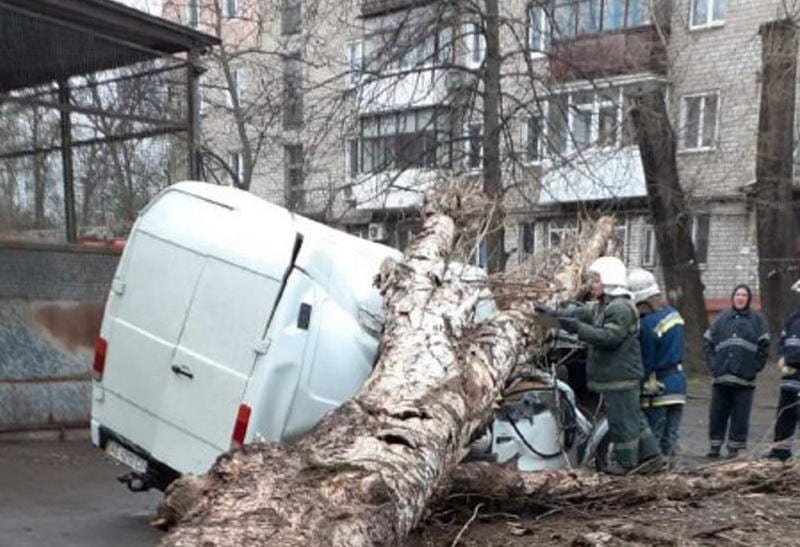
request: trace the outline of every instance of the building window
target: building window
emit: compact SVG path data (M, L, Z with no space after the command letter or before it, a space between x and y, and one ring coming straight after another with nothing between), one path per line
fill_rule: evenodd
M473 67L481 65L484 59L486 46L485 39L481 25L474 23L466 25L464 34L466 41L467 64Z
M284 148L284 155L286 179L286 197L287 209L294 210L302 209L305 204L304 181L303 154L303 149L302 145L286 145Z
M628 249L628 222L627 218L623 218L622 220L617 222L614 229L613 248L615 254L617 254L627 265Z
M542 146L542 120L541 116L529 116L525 122L523 129L524 157L526 162L534 163L541 160Z
M698 149L707 149L713 147L716 139L718 120L719 96L715 93L684 97L681 103L682 148L687 150Z
M223 0L223 11L224 17L229 18L236 18L240 17L240 0Z
M571 219L567 220L551 220L548 224L548 237L547 242L549 247L556 247L560 245L568 238L573 238L577 236L578 230L578 223L574 220Z
M303 68L302 61L298 53L284 59L284 127L291 127L303 124L303 90L302 86L303 78L302 72Z
M644 232L642 242L642 250L641 265L645 267L654 267L657 262L657 252L655 230L653 224L649 221L644 224Z
M435 31L431 22L417 24L411 20L403 22L400 28L385 26L369 33L363 41L362 56L362 66L368 66L371 73L378 73L382 76L400 72L406 72L416 68L425 68L450 65L453 60L453 32L451 27L442 27ZM468 34L465 29L465 39ZM465 43L465 49L470 44Z
M244 180L244 168L243 155L241 151L230 151L228 157L228 166L234 185L234 186L240 187Z
M547 134L550 152L554 154L561 154L593 147L615 147L626 144L621 138L623 119L622 103L623 89L616 87L599 91L579 91L556 95L549 100Z
M227 101L228 108L233 108L235 104L241 104L245 81L244 74L244 70L240 68L236 68L231 71L231 86L228 92Z
M473 123L468 125L465 134L465 153L464 157L466 169L475 170L480 169L482 165L483 145L482 124Z
M713 26L718 26L724 24L725 16L725 0L692 0L691 5L691 13L690 28L699 28Z
M345 155L346 153L345 161L347 178L350 180L356 179L359 172L359 140L355 138L350 138L345 141Z
M707 263L708 257L710 230L710 215L708 213L695 215L691 219L690 230L691 228L691 236L695 252L695 258L698 264L702 265Z
M473 264L478 267L485 268L488 263L488 244L486 239L482 238L476 245L474 251L473 260Z
M535 241L534 222L523 222L519 224L519 235L520 239L519 244L520 253L523 255L529 255L535 252Z
M282 20L282 34L286 35L300 32L302 21L301 0L282 0L281 12Z
M599 32L616 30L646 25L651 23L649 0L554 0L552 7L553 13L552 19L554 26L553 33L556 39L568 39L581 35L595 34Z
M191 27L196 28L199 26L201 17L200 4L200 0L187 0L186 8L187 12L187 25Z
M363 68L363 44L360 40L355 42L351 42L345 45L345 52L347 69L346 82L348 87L354 87L358 85L361 79Z
M531 52L536 53L543 53L547 51L549 40L548 32L549 32L548 14L545 6L537 3L529 6L528 15L528 47Z
M446 167L450 165L450 151L451 135L449 125L449 111L442 109L427 108L418 110L412 110L362 117L360 121L360 164L355 168L357 172L372 173L395 169L438 167Z

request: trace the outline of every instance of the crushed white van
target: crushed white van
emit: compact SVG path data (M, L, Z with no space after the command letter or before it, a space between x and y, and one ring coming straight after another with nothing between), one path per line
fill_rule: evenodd
M198 182L184 182L165 189L141 214L131 232L111 286L95 354L91 430L93 443L135 470L127 479L132 489L163 488L180 473L206 471L221 452L257 438L279 442L301 434L354 393L372 371L381 327L382 301L371 282L383 258L402 256L396 250L355 237L292 214L247 192Z

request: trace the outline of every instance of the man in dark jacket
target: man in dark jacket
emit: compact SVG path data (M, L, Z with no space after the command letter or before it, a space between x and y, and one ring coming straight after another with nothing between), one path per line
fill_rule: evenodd
M762 370L767 360L769 347L769 336L767 323L760 313L750 308L752 293L748 285L740 284L735 287L732 293L732 307L721 313L704 335L707 363L713 375L709 433L710 449L707 457L718 458L727 433L727 449L729 457L735 457L741 450L746 449L750 414L752 406L756 375Z
M602 395L609 425L609 437L613 445L614 463L605 470L614 474L625 474L632 471L651 472L664 467L665 463L655 439L639 407L639 390L643 372L638 333L638 314L630 300L625 266L619 259L612 257L601 257L590 266L590 287L595 300L576 309L571 316L559 318L562 328L577 335L588 347L587 370L587 382L590 389Z
M791 446L798 418L800 418L800 400L798 396L800 392L800 309L791 314L785 322L778 345L778 365L781 371L780 391L778 407L778 412L774 435L775 444L768 457L785 461L791 457ZM791 286L793 291L800 292L800 279Z

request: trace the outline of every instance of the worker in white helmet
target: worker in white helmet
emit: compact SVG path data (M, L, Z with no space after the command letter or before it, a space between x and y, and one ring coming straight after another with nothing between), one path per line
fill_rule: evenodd
M639 407L640 386L643 376L643 370L638 336L639 316L631 302L627 284L627 271L622 261L614 257L600 257L588 268L590 289L594 300L576 309L567 317L559 316L562 329L576 334L588 347L587 370L587 382L590 389L602 395L609 424L609 434L613 447L613 463L606 471L615 474L626 474L630 472L651 472L663 468L665 463L657 443Z
M628 274L628 286L640 315L640 331L639 335L645 376L642 386L641 405L644 413L664 455L671 458L677 450L680 424L686 400L687 383L682 364L685 338L684 321L680 313L665 302L662 292L653 274L641 268L634 268Z

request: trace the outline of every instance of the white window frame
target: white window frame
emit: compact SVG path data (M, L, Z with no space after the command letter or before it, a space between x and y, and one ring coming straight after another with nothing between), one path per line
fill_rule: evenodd
M235 173L236 177L235 182L241 184L243 181L244 175L243 154L241 150L231 150L228 154L228 166L231 172Z
M241 107L246 82L245 71L243 68L234 68L231 72L233 86L228 90L227 97L227 105L229 108L233 108L234 104L233 98L235 95Z
M549 248L552 246L552 239L554 234L558 234L561 242L567 234L577 235L580 228L580 223L572 219L565 219L551 219L548 221L546 242L546 247Z
M349 181L356 180L361 170L359 163L361 155L361 150L360 139L357 137L349 137L344 140L345 146L344 154L345 156L345 179ZM355 143L356 158L351 157L352 147Z
M488 261L488 244L487 240L482 236L479 241L476 242L474 249L473 261L473 265L477 266L481 268L486 268Z
M527 22L527 45L531 56L536 58L546 56L549 49L550 35L550 26L546 3L535 2L528 5ZM534 43L534 22L538 22L541 32L538 38L538 43Z
M628 263L629 251L629 236L630 232L629 225L629 219L624 216L620 222L619 217L614 229L614 238L619 241L622 247L621 250L621 258L623 262Z
M201 0L187 0L186 5L186 16L187 26L194 28L199 28L201 21Z
M695 253L697 252L697 235L699 223L698 221L699 217L707 217L708 221L706 239L706 255L702 261L695 254L695 258L698 259L698 267L703 268L707 265L710 253L711 243L711 215L707 212L698 212L691 215L690 220L690 234Z
M727 9L725 2L727 0L691 0L689 3L689 26L690 30L706 29L724 26ZM695 5L699 3L705 3L707 12L707 21L699 24L694 21ZM722 19L714 19L714 5L717 1L723 4L723 15Z
M598 89L590 88L582 89L578 88L552 94L556 96L567 95L566 138L565 148L561 153L570 154L581 150L619 148L622 144L622 134L624 117L623 104L623 96L624 84L615 85L617 97L615 101L603 96L607 89L602 88ZM600 110L610 106L616 107L616 134L613 142L600 146L598 142L599 132ZM591 120L589 130L589 142L587 148L579 149L575 142L575 127L578 111L591 112ZM543 118L543 127L542 134L544 142L550 142L549 136L550 132L549 116L550 100L548 100L545 114ZM594 94L592 104L576 105L575 100L575 94L589 92ZM553 154L545 146L542 154Z
M680 104L680 128L679 151L684 152L702 152L711 151L716 148L719 136L719 130L721 106L721 97L719 91L709 91L705 92L688 94L681 97ZM697 98L701 98L699 113L697 136L698 143L690 145L687 143L688 117L688 100ZM714 118L714 131L710 145L703 145L702 140L705 128L705 110L706 98L712 96L716 97L716 110Z
M483 166L484 153L483 146L483 125L479 122L471 122L466 124L463 134L463 144L464 142L463 150L464 154L463 161L464 168L469 172L476 172L481 170ZM477 166L470 166L470 160L473 152L472 147L471 129L475 127L480 127L480 143L478 151L479 160Z
M486 47L485 37L481 31L479 23L469 23L463 26L463 31L465 43L465 54L466 56L465 63L467 67L474 68L480 67L485 59Z
M364 63L364 45L362 40L347 42L345 45L345 59L346 71L345 80L347 88L353 88L359 85L362 79Z
M240 0L223 0L223 14L225 18L232 19L241 17L241 4ZM231 5L233 8L231 11Z
M518 248L518 253L520 257L526 257L536 253L536 224L532 221L523 221L518 223L518 231L519 235ZM531 249L526 251L524 244L526 226L529 227L531 238Z
M546 116L544 111L541 115L531 114L524 117L521 129L522 156L522 162L527 165L538 165L542 162L545 152L545 136ZM530 127L530 123L532 119L539 119L539 137L536 145L537 149L536 158L531 158L529 153L528 142Z
M658 256L657 243L655 231L655 227L651 221L644 221L641 250L641 266L646 267L655 267L658 263ZM650 243L650 251L648 254L648 240Z

